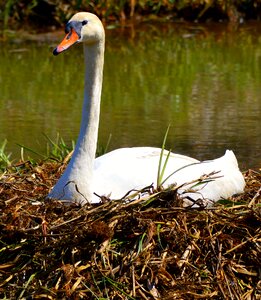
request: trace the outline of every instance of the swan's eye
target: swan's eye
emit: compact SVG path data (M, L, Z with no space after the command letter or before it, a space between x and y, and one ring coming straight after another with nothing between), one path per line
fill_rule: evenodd
M82 26L86 25L88 22L89 21L86 20L82 21Z

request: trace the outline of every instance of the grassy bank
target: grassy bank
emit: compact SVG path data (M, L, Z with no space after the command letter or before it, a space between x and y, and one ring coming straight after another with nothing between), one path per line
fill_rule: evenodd
M247 184L244 194L228 199L210 209L199 206L199 208L183 208L181 200L174 189L156 192L148 186L149 195L132 202L125 199L84 207L66 206L58 202L45 200L46 195L66 166L69 155L62 160L54 159L38 163L23 161L8 167L0 176L0 299L159 299L260 299L261 291L260 271L261 259L261 172L250 170L245 173Z
M89 11L95 13L105 21L117 22L118 21L124 21L130 19L145 19L149 16L156 16L166 18L169 20L182 19L193 21L201 21L212 20L216 21L223 20L228 20L232 22L239 22L244 19L259 19L261 15L261 0L255 0L251 1L247 0L215 0L211 1L203 0L165 0L161 1L145 0L123 0L119 1L113 0L90 1L74 0L69 2L56 0L50 1L38 0L32 1L8 0L6 1L0 0L0 20L4 28L17 28L27 25L39 27L44 26L59 26L69 19L69 17L77 11Z

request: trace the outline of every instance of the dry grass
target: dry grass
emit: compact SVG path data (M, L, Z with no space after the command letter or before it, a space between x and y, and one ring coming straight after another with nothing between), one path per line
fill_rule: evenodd
M0 243L0 299L180 299L261 299L261 173L251 170L245 173L247 185L245 193L226 202L226 206L220 204L210 209L198 208L194 209L184 208L175 191L163 191L147 200L106 202L100 205L88 207L67 206L55 201L44 201L44 197L55 179L53 174L57 174L57 165L45 164L34 167L25 162L2 175L0 182L0 208L1 212L0 227L1 234Z

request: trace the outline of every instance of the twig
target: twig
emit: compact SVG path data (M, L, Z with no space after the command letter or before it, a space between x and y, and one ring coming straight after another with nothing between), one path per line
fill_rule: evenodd
M257 198L261 196L261 186L253 198L248 205L249 208L253 206L254 205L256 200L257 200Z

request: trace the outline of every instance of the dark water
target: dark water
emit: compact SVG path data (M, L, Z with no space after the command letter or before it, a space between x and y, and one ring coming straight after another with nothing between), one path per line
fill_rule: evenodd
M167 126L171 124L167 145L173 151L201 159L210 159L223 154L225 149L234 149L242 168L261 167L261 24L243 24L237 28L231 28L226 25L204 26L173 24L147 24L124 30L107 30L107 38L99 139L99 144L105 145L111 133L110 149L128 146L161 146ZM80 45L57 57L52 56L52 50L63 35L58 34L54 39L39 35L36 41L23 40L0 44L0 146L6 138L8 141L7 150L13 153L12 158L20 158L18 143L40 152L45 152L47 142L42 132L54 140L58 132L67 143L76 138L79 128L83 90L83 62L82 49Z

